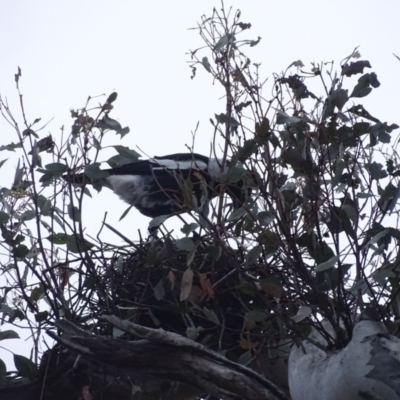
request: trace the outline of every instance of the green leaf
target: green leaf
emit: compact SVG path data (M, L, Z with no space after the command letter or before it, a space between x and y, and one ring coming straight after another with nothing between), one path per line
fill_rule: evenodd
M132 208L134 206L129 206L123 213L119 219L119 221L123 220L125 217L129 212Z
M232 211L229 215L227 219L227 221L233 221L238 219L245 215L247 212L245 208L241 207Z
M207 57L203 57L201 63L206 70L210 73L211 73L211 66L209 62Z
M240 22L236 24L243 30L250 29L251 27L251 23L246 23Z
M50 215L51 209L51 201L42 195L39 195L37 198L37 204L43 216L47 216Z
M27 318L26 317L26 316L21 310L17 309L12 309L8 306L4 304L3 304L0 311L9 315L10 319L9 317L8 323L13 323L18 317L21 321Z
M25 245L21 244L14 248L13 248L12 252L14 256L21 259L25 258L28 253L29 253L29 249Z
M22 214L16 217L21 221L28 221L34 219L36 216L36 212L33 210L27 210Z
M258 221L260 225L264 227L269 225L276 217L276 213L272 211L271 212L267 211L262 211L258 213L257 218Z
M341 264L339 268L332 268L328 270L321 272L317 273L318 285L318 290L325 291L333 290L337 288L340 282L346 283L347 275L349 271L353 266L353 264Z
M214 311L212 310L207 309L209 308L204 307L202 311L203 311L203 313L208 320L215 323L215 324L220 325L220 323L218 317Z
M240 181L245 173L244 167L240 165L236 165L236 166L230 168L224 172L218 175L216 178L219 181L229 183L236 183Z
M383 169L383 165L379 163L375 162L371 163L369 163L365 165L367 169L370 173L372 179L378 180L384 178L388 176L386 171L384 170Z
M242 365L246 365L252 360L253 356L251 350L249 350L245 352L238 358L238 364Z
M0 331L0 342L1 340L12 339L18 339L20 338L17 332L16 332L12 330L7 330L3 331Z
M221 113L222 114L215 114L215 117L218 123L222 124L226 124L232 128L236 128L240 125L238 121L234 118L225 114Z
M80 253L89 250L95 246L91 243L85 239L73 234L74 235L68 235L67 244L67 249L73 253Z
M170 216L171 215L162 215L157 217L156 217L151 220L148 227L149 230L153 228L157 228L158 227L166 221Z
M106 171L100 169L100 163L95 163L85 166L84 172L87 176L93 180L97 180L105 178L109 176L110 174Z
M347 90L340 88L338 88L328 95L326 102L324 106L322 116L322 120L324 120L332 116L335 110L336 106L338 110L342 110L343 107L348 100L349 99L348 92Z
M244 162L252 155L256 152L259 146L258 141L255 139L249 139L244 142L243 146L239 147L236 154L235 153L235 158L239 160L240 162ZM261 131L261 126L260 129Z
M128 127L123 127L125 128L120 129L117 133L121 135L121 139L130 132L130 128Z
M150 265L155 265L155 264L157 260L157 249L153 243L152 243L149 248L146 255L146 262Z
M255 46L260 42L261 38L260 36L256 39L258 40L251 40L249 44L251 46L249 47L253 47Z
M365 247L376 243L382 239L383 238L390 233L390 229L388 228L382 230L376 234L366 243Z
M19 143L13 144L15 143L11 143L7 145L0 146L0 151L6 150L9 151L15 151L15 149L20 148L22 148L22 145Z
M376 118L371 115L364 107L365 106L358 104L360 105L356 105L348 109L347 111L364 118L372 121L376 123L380 123L380 121Z
M111 129L110 130L118 131L117 132L121 130L122 128L121 124L117 121L105 115L102 120L98 122L99 127Z
M205 250L213 260L218 261L220 258L222 254L222 250L221 247L216 244L215 245L211 245L206 247Z
M115 145L117 146L113 146L120 155L130 160L136 162L141 157L140 154L133 150L121 145Z
M132 162L132 160L119 154L108 159L107 162L111 168L115 168Z
M38 373L38 369L36 365L29 359L25 357L20 355L14 354L14 363L16 368L18 372L22 377L26 377L30 379L34 379Z
M378 186L378 193L381 197L379 199L377 203L380 208L382 212L386 213L387 212L392 212L397 202L400 188L395 187L390 181L383 191Z
M116 100L118 95L117 92L112 92L114 93L111 93L107 99L106 103L111 104Z
M50 185L53 180L53 176L50 174L45 173L39 180L39 182L41 182L43 187L51 186Z
M331 182L332 188L333 190L339 182L340 182L342 177L345 164L343 160L338 160L335 167L335 174Z
M1 168L8 159L6 159L1 161L0 162L0 168Z
M356 74L363 73L364 68L371 68L369 61L365 60L360 60L355 62L351 62L350 64L346 64L342 66L342 75L349 77Z
M264 117L263 118L260 124L260 122L256 122L255 127L255 131L257 135L261 137L265 137L265 138L270 136L271 132L270 122L268 118ZM254 139L251 139L247 141L245 143L249 141L254 141Z
M6 383L7 371L5 363L0 359L0 385L2 386Z
M297 74L286 77L280 78L279 81L282 84L288 84L292 91L296 100L299 101L299 100L307 98L311 96L312 98L317 99L317 98L313 93L309 92L306 86L302 80Z
M249 264L257 261L263 249L261 245L257 245L249 251L246 256L246 260L247 264Z
M260 282L260 286L262 290L262 291L275 298L281 298L284 293L284 289L281 280L277 277L273 275L271 275L266 278L262 279Z
M216 44L214 48L215 51L219 51L220 50L224 47L229 43L229 34L227 35L222 36Z
M300 307L296 315L290 318L296 323L298 323L307 318L311 315L312 311L312 309L308 306L300 306Z
M358 80L358 84L354 87L353 91L350 97L358 97L358 98L367 96L372 90L371 85L374 89L380 86L380 84L375 73L367 73L359 78Z
M63 245L67 243L68 238L68 234L64 233L54 233L47 237L46 239L53 243L57 245Z
M331 268L339 261L340 257L341 256L335 256L324 262L316 266L316 272L321 272L327 270Z
M19 160L15 171L15 172L13 184L13 189L17 190L18 189L20 188L20 184L21 184L24 173L24 169L22 168L20 168L20 162Z
M254 310L247 312L245 315L245 319L248 320L256 322L262 322L266 320L268 318L269 314L263 310Z
M154 288L154 293L156 300L161 300L163 299L165 295L165 291L163 283L163 279L160 279Z
M180 229L182 233L188 235L192 232L196 230L199 226L197 223L189 223L191 224L186 224Z
M283 163L290 165L293 169L297 171L297 170L302 171L304 168L306 163L301 154L299 150L295 148L290 148L282 154L281 158Z
M202 199L202 203L199 209L200 218L199 219L199 223L202 228L209 228L210 226L209 220L207 218L209 214L210 210L210 202L207 198L203 198L205 199Z
M395 170L394 163L393 159L388 159L390 160L387 160L386 164L388 173L392 176Z
M257 288L254 284L246 282L241 282L236 288L244 294L251 295L253 295L257 293Z
M358 292L356 291L360 290L363 292L368 287L365 278L361 278L353 284L353 285L349 290L354 293L354 292Z
M398 128L398 125L394 124L388 126L387 123L378 123L372 126L371 125L370 134L371 146L375 145L378 141L382 142L383 143L390 143L391 138L390 134L393 130Z
M39 301L43 296L45 291L44 285L40 284L39 285L33 288L31 292L30 299L35 302Z
M60 177L65 173L68 171L68 167L64 164L60 163L50 163L45 166L45 170L46 169L48 174L52 175L54 177Z
M183 274L181 282L181 286L180 301L183 301L187 299L189 295L192 288L193 280L193 271L191 268L187 268Z
M102 120L101 119L98 123L98 127L100 128L104 128L116 131L117 133L121 135L121 138L130 132L129 127L122 128L121 124L117 121L108 117L108 115L105 115Z
M49 312L47 311L41 311L43 312L39 312L34 315L35 319L35 321L39 323L47 320L49 316Z
M301 120L301 119L297 117L293 116L289 116L289 115L282 111L278 111L276 115L276 122L278 125L283 124L296 124L302 121Z
M197 246L193 246L189 252L188 253L186 259L186 265L189 267L193 261L195 254L196 254Z
M337 234L344 231L353 239L356 240L356 234L351 223L349 218L346 212L340 207L332 206L330 212L331 210L330 216L330 220L326 222L329 229L332 234Z
M71 220L78 222L82 221L81 220L81 215L80 211L77 207L72 205L72 203L68 204L68 214Z
M8 223L9 219L9 214L5 213L7 212L1 211L0 212L0 224L4 224L4 225Z
M188 327L186 330L186 334L187 338L188 338L195 341L198 337L200 334L204 329L204 328L200 326L198 327Z

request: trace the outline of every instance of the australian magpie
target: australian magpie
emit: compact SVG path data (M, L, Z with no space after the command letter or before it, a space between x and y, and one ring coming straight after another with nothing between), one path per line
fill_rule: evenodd
M232 198L235 204L239 204L245 201L241 180L237 183L222 183L221 174L228 173L228 165L223 165L221 160L193 153L185 153L183 154L174 154L130 163L114 168L103 170L109 174L103 181L103 185L114 191L122 200L135 207L144 215L153 218L163 215L169 215L178 214L199 207L205 199L210 199L218 195L222 190ZM71 173L62 177L69 182L79 185L95 183L94 181L84 174L75 174Z

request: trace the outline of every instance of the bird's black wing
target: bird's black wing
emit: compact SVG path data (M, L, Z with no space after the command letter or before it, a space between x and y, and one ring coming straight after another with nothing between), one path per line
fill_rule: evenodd
M111 175L140 175L138 176L152 175L152 166L155 164L150 162L150 160L142 160L122 165L121 166L104 170Z
M159 157L157 156L149 160L140 160L136 162L125 164L121 166L105 170L112 175L137 175L142 176L151 175L162 176L169 174L175 170L179 170L182 172L189 169L204 169L204 166L208 166L209 159L208 157L194 153L178 153ZM181 163L174 168L172 168L163 165L165 160L170 160L174 162L178 162ZM160 159L160 164L156 163Z

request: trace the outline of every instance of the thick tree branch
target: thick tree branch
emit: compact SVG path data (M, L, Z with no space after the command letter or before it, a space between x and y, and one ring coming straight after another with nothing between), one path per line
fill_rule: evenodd
M288 396L266 379L249 368L230 361L224 357L202 345L177 334L161 330L150 329L112 316L105 316L101 318L122 330L143 339L135 341L126 341L109 337L96 337L78 328L71 323L65 320L58 321L57 326L62 332L61 337L49 331L49 335L68 348L90 360L116 367L125 371L184 383L195 387L206 393L227 399L247 399L288 400Z

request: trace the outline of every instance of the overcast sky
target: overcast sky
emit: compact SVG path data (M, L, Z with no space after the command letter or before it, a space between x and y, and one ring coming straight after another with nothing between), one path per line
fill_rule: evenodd
M22 125L14 79L18 65L22 71L21 86L24 98L28 121L40 118L44 121L51 121L41 135L51 133L56 141L62 125L68 130L72 124L70 109L82 107L88 97L118 91L118 98L111 116L130 128L132 132L120 142L117 135L111 142L133 148L137 146L150 156L187 151L185 144L192 145L191 133L200 121L195 148L196 152L208 155L213 132L209 120L216 113L225 112L221 89L213 83L209 74L199 68L195 79L191 80L187 52L203 45L197 31L187 29L195 26L203 14L210 16L214 6L220 9L220 2L207 0L75 1L0 0L0 94L7 98L12 110ZM389 122L400 122L398 99L400 84L400 62L391 53L400 54L400 2L396 0L367 1L289 0L225 1L226 7L241 8L243 22L250 22L252 27L243 38L254 39L261 35L261 43L247 52L252 61L262 63L261 71L266 78L287 68L293 61L301 59L307 67L311 62L336 61L337 65L358 46L363 58L369 60L382 85L364 102L371 114ZM100 195L94 194L93 199L85 203L84 220L89 232L94 234L99 230L104 213L108 210L108 222L130 238L136 239L138 229L145 231L149 220L134 210L121 222L117 221L127 206L105 188ZM0 186L10 187L17 159L11 157L1 169ZM13 130L0 120L0 146L16 140ZM30 343L22 348L20 339L1 342L6 347L20 354L29 355ZM0 348L0 359L9 361L10 355ZM4 151L0 156L0 161L13 155ZM120 243L116 237L111 235L110 240ZM108 153L104 160L115 153Z

